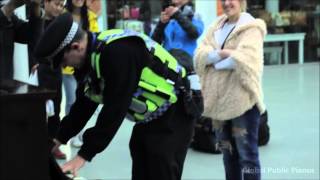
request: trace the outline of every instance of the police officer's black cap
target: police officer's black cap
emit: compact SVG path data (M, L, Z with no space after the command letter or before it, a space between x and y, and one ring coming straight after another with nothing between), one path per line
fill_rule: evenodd
M73 21L73 16L69 13L64 13L56 18L46 29L36 46L34 52L34 57L43 62L50 60L52 61L53 60L55 64L61 61L63 57L63 52L64 48L70 44L74 38L78 30L79 26L76 22Z

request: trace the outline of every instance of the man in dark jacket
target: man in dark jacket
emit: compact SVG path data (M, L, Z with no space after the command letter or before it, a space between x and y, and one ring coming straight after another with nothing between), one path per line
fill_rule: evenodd
M54 115L48 117L48 135L51 140L55 137L60 125L60 117L62 94L62 74L61 69L57 68L57 69L53 68L53 64L48 62L46 63L41 63L38 67L38 71L39 85L40 87L56 91L56 95L52 99L54 103ZM45 30L55 18L63 13L64 5L64 0L44 0L44 23L43 30ZM66 155L59 149L56 149L56 151L52 152L56 159L65 159Z
M41 10L40 6L41 0L11 0L7 1L1 1L0 4L1 8L0 13L0 71L0 86L4 84L6 80L13 80L13 58L14 42L16 42L29 45L29 52L31 52L32 48L35 44L42 28ZM19 7L26 3L30 6L30 18L28 22L22 20L13 14L14 10ZM34 64L33 59L29 57L30 67ZM31 55L31 53L28 54Z
M203 32L204 26L199 14L194 13L194 6L190 0L172 0L171 4L164 5L163 10L161 13L160 20L155 29L152 35L152 39L163 45L166 50L179 49L188 53L192 58L195 49L197 46L197 40Z

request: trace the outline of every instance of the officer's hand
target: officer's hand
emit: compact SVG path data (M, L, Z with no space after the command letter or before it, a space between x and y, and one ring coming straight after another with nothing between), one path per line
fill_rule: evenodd
M166 12L162 11L164 12L161 12L160 20L162 23L166 23L169 22L170 18L171 17L167 15Z
M78 176L77 175L77 172L80 168L84 166L86 161L80 156L78 155L76 156L71 160L63 165L61 168L64 173L71 172L74 177Z

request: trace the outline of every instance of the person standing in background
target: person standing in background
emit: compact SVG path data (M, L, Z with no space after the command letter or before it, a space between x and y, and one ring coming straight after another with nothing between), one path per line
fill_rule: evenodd
M64 8L64 4L65 0L44 0L45 19L45 28L58 16L62 14Z
M0 85L5 85L5 82L9 80L13 80L13 76L14 68L13 64L14 42L16 42L24 44L28 44L28 48L29 52L32 51L38 37L39 31L42 25L41 12L40 3L41 5L41 0L28 0L24 1L20 0L10 0L6 1L2 0L0 2L0 42ZM29 21L25 21L19 18L14 14L14 10L23 5L27 4L30 9L30 14ZM29 63L31 67L34 62L30 52L29 54Z
M51 140L55 137L60 125L60 112L61 108L60 108L62 96L62 76L61 69L55 69L54 66L57 66L51 63L40 63L33 68L34 72L36 67L38 71L38 78L40 87L56 91L56 94L54 98L52 98L54 106L54 114L48 117L48 135ZM44 0L44 25L42 31L43 32L50 24L56 17L63 13L64 5L64 0ZM59 149L57 149L51 154L57 159L65 159L66 155ZM37 59L38 62L42 60Z
M79 23L83 30L93 32L98 32L99 28L97 20L97 16L93 11L89 10L87 4L86 0L67 0L66 3L66 10L71 13L75 21ZM62 71L63 75L63 85L65 89L66 99L65 114L67 115L68 114L73 103L75 102L76 98L77 80L80 81L84 77L80 77L82 73L76 73L73 67L66 66L68 67L64 67ZM71 144L75 147L80 147L82 144L82 136L83 132L80 132L78 135L71 140ZM92 1L88 1L90 5L92 5ZM87 67L82 67L85 68Z
M101 15L102 8L102 4L101 0L86 0L87 8L88 6L89 11L93 12L96 16L95 16L96 18ZM90 23L91 18L90 17L90 13L89 15L89 25L94 25L94 23ZM88 28L92 30L93 29L92 27Z
M140 9L140 14L139 21L140 19L143 23L144 30L143 30L145 34L148 34L149 35L151 31L151 6L149 0L143 0L143 2L141 2Z
M192 58L195 49L197 46L197 40L203 32L204 28L204 24L198 15L194 13L194 6L190 0L172 0L172 4L164 8L164 9L161 13L160 20L151 36L152 39L163 45L166 50L179 49L184 51L188 53Z
M163 8L164 9L161 13L160 20L153 33L151 38L163 46L167 50L171 53L183 55L185 58L184 59L192 61L194 56L194 52L197 46L197 40L202 34L204 29L204 25L199 15L195 14L194 9L193 3L189 0L172 0L171 4L165 2ZM188 78L190 78L190 82L192 87L197 87L195 90L201 94L200 88L199 79L198 75L194 74ZM188 61L184 63L189 63Z
M247 0L223 0L222 3L224 14L217 19L209 29L204 39L195 52L195 68L200 77L204 99L204 116L209 117L213 120L213 124L216 129L219 149L222 151L226 177L227 180L261 180L259 155L258 150L258 132L260 116L265 110L261 82L263 70L263 40L266 33L266 25L264 21L260 19L256 19L246 12Z

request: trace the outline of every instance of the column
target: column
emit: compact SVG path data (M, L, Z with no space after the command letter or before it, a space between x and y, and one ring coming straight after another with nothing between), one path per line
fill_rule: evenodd
M196 12L200 14L202 19L204 23L205 28L205 32L208 29L209 25L213 23L217 16L217 0L196 0L195 3ZM200 41L204 35L204 32L201 37L200 37L198 41Z
M107 23L107 12L108 14L107 9L107 0L102 0L102 13L100 18L99 19L99 26L101 23L100 29L102 30L106 30L108 28L107 25L108 21Z
M280 12L279 11L279 0L265 0L265 6L267 11L273 14L276 13Z

